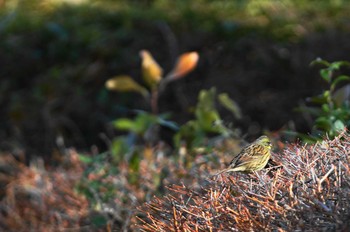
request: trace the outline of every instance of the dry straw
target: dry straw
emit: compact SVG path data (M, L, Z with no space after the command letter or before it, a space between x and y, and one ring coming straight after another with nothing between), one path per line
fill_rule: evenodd
M214 177L209 180L206 185L197 189L189 188L184 185L174 185L169 189L171 193L162 198L155 198L140 209L144 216L140 216L137 227L143 231L316 231L350 231L350 168L349 164L350 144L350 135L344 132L333 140L328 140L312 145L291 145L282 152L273 154L272 159L279 166L266 169L252 174L230 173L222 174L219 178Z

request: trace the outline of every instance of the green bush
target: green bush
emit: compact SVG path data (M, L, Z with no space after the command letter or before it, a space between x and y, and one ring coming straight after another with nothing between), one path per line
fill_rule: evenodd
M179 147L183 141L185 145L191 150L197 147L208 146L205 142L210 134L215 135L219 135L227 138L231 136L238 136L239 132L238 130L234 130L231 128L226 127L221 118L216 105L217 100L221 105L232 113L236 119L241 119L241 112L236 102L229 98L226 93L216 94L216 88L212 88L209 90L201 90L198 96L198 101L196 106L194 110L195 119L189 121L185 124L181 126L178 132L175 136L175 144ZM231 123L231 127L233 126Z
M298 111L310 115L313 120L313 127L310 135L304 135L299 133L298 135L306 141L318 141L326 136L333 138L350 125L350 96L349 92L350 84L350 76L339 74L342 68L349 67L350 63L346 61L337 61L330 63L319 58L310 64L315 65L317 64L325 67L320 69L320 76L326 83L328 88L324 90L322 94L308 98L307 100L309 104L308 106L300 107ZM340 84L343 86L339 88Z

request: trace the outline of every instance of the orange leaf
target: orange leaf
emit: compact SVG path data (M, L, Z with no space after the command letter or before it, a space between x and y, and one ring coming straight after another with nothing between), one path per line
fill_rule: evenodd
M199 56L197 52L190 52L182 54L180 57L179 57L175 66L173 70L169 73L167 78L172 80L183 77L184 76L195 68L197 64L199 57Z

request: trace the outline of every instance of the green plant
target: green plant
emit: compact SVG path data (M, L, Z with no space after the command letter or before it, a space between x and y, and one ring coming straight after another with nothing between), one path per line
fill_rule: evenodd
M127 141L127 147L132 147L137 144L138 141L141 137L143 144L147 146L154 144L157 140L159 126L164 126L176 130L178 129L177 125L173 122L169 120L169 114L159 114L158 109L158 102L159 94L163 92L166 88L167 84L184 76L195 68L199 57L196 52L190 52L182 54L178 59L173 69L163 78L163 70L153 57L149 51L145 50L140 50L142 76L145 86L141 85L132 79L132 77L125 75L118 75L106 81L106 88L110 90L121 92L138 92L149 104L150 108L150 112L145 111L135 110L136 115L133 119L127 118L119 118L112 123L117 130L123 130L128 132L127 139L125 136L121 136L113 140L111 148L113 156L120 160L122 153L120 152L125 145L124 141Z
M106 84L106 88L110 90L121 92L135 92L139 93L150 103L151 111L154 115L158 113L158 101L159 93L163 92L168 84L173 81L183 77L195 68L197 64L199 57L198 53L194 52L190 52L182 54L178 59L173 69L163 78L163 70L154 59L149 51L145 50L141 50L140 54L142 61L141 65L142 75L143 81L144 79L145 86L139 84L132 79L132 77L125 75L119 75L107 80Z
M310 64L313 65L319 64L325 67L320 69L320 76L328 84L328 89L324 90L322 94L308 98L307 101L314 105L298 108L301 112L309 114L313 120L312 130L311 135L305 135L299 134L299 136L308 141L316 141L320 139L325 135L327 135L332 138L337 135L339 131L343 131L346 127L350 125L350 112L349 91L350 85L349 83L339 88L339 84L341 83L350 81L350 76L339 74L340 68L349 67L350 63L346 61L337 61L330 63L319 58L314 61Z
M203 142L205 141L209 134L218 134L224 137L229 137L232 135L237 135L239 132L236 130L232 130L223 124L219 113L216 107L216 98L221 105L232 113L236 119L241 118L241 112L236 102L229 98L226 93L222 93L216 96L216 88L212 88L209 90L201 90L198 96L198 102L194 110L195 119L187 122L187 123L180 127L179 131L175 136L175 144L179 147L181 143L185 143L188 149L190 149L204 145Z
M158 109L158 102L159 94L165 90L167 84L184 76L195 68L199 57L196 52L183 53L178 59L176 64L172 70L163 79L163 70L153 58L150 52L143 50L139 52L142 60L141 66L143 79L145 83L145 87L134 81L130 76L124 75L120 75L107 80L106 85L106 89L122 92L136 92L142 95L150 105L150 112L141 111L137 111L137 116L133 119L125 118L121 118L114 121L114 125L116 129L129 131L133 135L144 138L144 142L149 144L157 135L157 127L160 125L176 130L177 128L176 124L172 121L168 121L169 114L159 114Z
M127 194L133 188L145 188L145 196L153 191L140 180L144 174L145 170L141 170L142 162L146 163L147 175L151 172L150 186L156 189L161 187L161 180L164 176L158 167L154 167L155 161L153 146L158 143L158 130L159 126L164 126L178 131L177 125L173 122L169 120L169 114L162 114L158 113L158 100L159 92L164 91L168 83L184 76L195 67L198 59L198 54L194 52L186 53L180 56L175 66L171 72L163 78L163 73L162 69L156 62L148 51L142 50L140 53L142 60L142 74L145 86L139 84L133 80L130 76L124 75L120 75L107 80L106 85L107 89L122 92L136 92L140 94L149 102L150 112L138 110L133 110L137 115L133 118L118 118L113 123L116 130L128 132L127 134L119 136L110 141L110 148L109 152L98 154L92 157L88 156L80 155L80 159L88 166L84 174L84 177L78 187L79 191L87 197L94 208L101 209L103 205L116 198L122 201L129 201ZM119 178L127 184L117 184Z

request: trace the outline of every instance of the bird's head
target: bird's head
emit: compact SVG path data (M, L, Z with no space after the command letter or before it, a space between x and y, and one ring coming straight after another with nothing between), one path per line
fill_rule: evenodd
M269 149L273 148L272 147L272 145L269 138L266 136L264 135L260 137L255 141L255 143L263 146Z

